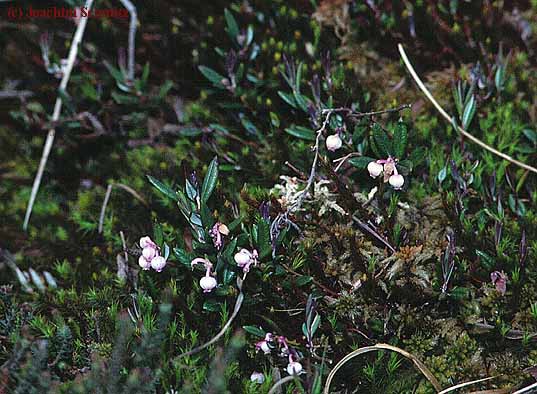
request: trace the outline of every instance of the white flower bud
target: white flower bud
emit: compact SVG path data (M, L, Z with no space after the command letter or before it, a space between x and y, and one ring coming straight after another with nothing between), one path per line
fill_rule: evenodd
M199 282L200 286L204 291L205 292L209 292L213 290L217 285L217 282L215 278L211 276L205 276L201 278Z
M269 354L271 352L271 348L269 346L267 341L262 341L260 347L260 348L264 353L265 354Z
M150 266L151 268L151 263L150 261L145 259L143 255L139 257L138 263L140 267L144 270L149 270Z
M249 263L251 259L251 253L246 249L241 249L239 252L234 255L234 259L238 266L242 267L243 266Z
M375 178L379 176L382 173L383 169L383 165L378 163L374 161L373 161L368 164L367 169L371 177Z
M389 181L390 184L394 189L399 190L401 189L404 184L404 178L402 175L398 174L393 174L395 175L390 176Z
M142 251L142 255L146 260L151 261L157 255L157 251L154 247L150 246L145 246Z
M140 238L139 244L141 248L145 248L149 246L153 246L155 245L154 243L149 236L145 236L145 237Z
M224 224L219 224L218 229L219 232L223 235L229 235L229 228Z
M287 367L287 373L290 375L297 375L301 373L303 368L302 369L302 365L298 362L296 362L292 361L291 363L290 361Z
M330 151L335 151L342 147L342 141L338 134L334 134L329 136L326 138L326 148Z
M163 258L165 257L159 256L155 256L151 261L151 266L155 271L160 272L161 272L164 267L165 267L167 263L166 259Z
M265 380L264 374L260 372L257 372L253 371L250 377L250 381L259 384L263 384Z

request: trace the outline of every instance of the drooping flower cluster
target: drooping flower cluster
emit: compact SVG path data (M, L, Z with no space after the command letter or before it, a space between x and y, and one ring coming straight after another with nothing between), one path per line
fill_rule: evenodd
M225 236L229 235L229 230L228 228L225 224L218 222L209 230L209 235L210 235L213 241L213 243L216 249L221 249L223 245L223 241L222 237Z
M205 276L202 277L199 282L200 286L203 290L204 293L208 293L212 291L217 285L217 281L214 277L212 272L213 265L208 259L204 258L196 258L192 260L191 265L192 269L194 269L195 265L200 264L204 266L206 270Z
M142 249L142 253L138 261L140 267L144 270L148 270L151 268L158 272L161 272L167 263L166 259L160 255L160 248L156 244L149 236L145 236L140 239L139 245Z
M403 176L399 174L396 165L396 160L390 156L386 159L381 159L374 161L370 162L367 167L369 173L371 177L376 178L383 173L383 180L386 184L387 181L395 190L400 190L403 186L405 181Z
M238 266L242 269L245 276L249 272L251 265L257 266L258 261L258 251L254 249L250 251L244 248L235 254L234 259Z
M505 295L507 289L506 288L508 278L506 274L502 271L493 271L490 276L493 285L494 285L496 289L502 296Z
M301 373L303 369L301 363L297 361L299 359L299 355L296 350L290 347L285 336L276 336L271 333L267 333L264 339L256 343L255 346L257 351L262 351L265 355L269 354L274 350L279 349L279 356L288 358L288 363L286 370L289 375L297 375Z

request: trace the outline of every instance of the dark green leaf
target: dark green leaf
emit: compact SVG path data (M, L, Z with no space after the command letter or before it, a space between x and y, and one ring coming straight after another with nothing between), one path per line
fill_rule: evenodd
M278 128L280 126L280 122L279 118L277 114L273 112L270 112L270 117L272 126L275 126L273 127Z
M462 128L467 129L471 122L473 118L476 111L476 106L475 97L472 95L469 101L465 107L464 110L462 118Z
M321 320L320 315L317 314L311 326L311 336L313 337L319 326L321 322Z
M302 286L307 284L311 282L314 279L310 276L301 276L297 278L296 281L297 286Z
M295 91L294 94L294 96L295 100L299 107L301 109L305 112L308 113L308 105L309 99L305 96L300 93Z
M245 116L244 115L241 119L241 122L243 126L247 131L249 133L253 135L255 135L259 134L259 132L256 126Z
M469 297L470 293L469 289L464 287L455 287L449 292L450 296L457 300L461 300L466 299Z
M219 301L212 299L208 299L210 300L206 300L203 305L203 309L212 312L216 312L221 310L220 302L217 302Z
M245 331L251 334L259 337L264 338L266 334L263 330L255 326L249 325L241 327L245 330Z
M426 156L427 152L423 147L417 147L411 154L409 158L412 162L414 167L416 167L420 165L424 160Z
M263 258L267 256L272 252L272 248L270 240L270 226L265 220L261 219L258 223L257 228L258 229L257 236L257 245L259 249L260 258Z
M528 129L524 129L523 132L524 135L535 145L537 145L537 132L533 131L535 130Z
M201 194L201 202L206 203L211 195L216 185L218 178L218 161L216 156L211 162L208 169L203 182Z
M287 103L291 106L296 109L297 107L297 105L294 97L293 96L282 91L278 91L278 95Z
M400 171L402 175L406 176L410 174L411 173L413 169L413 165L412 161L408 160L402 160L397 163L397 167Z
M301 126L293 126L289 127L284 130L289 134L302 139L313 141L315 141L316 137L316 135L314 131L308 128Z
M488 270L492 270L493 269L495 265L495 261L493 257L484 252L480 250L476 250L476 253L484 267Z
M239 31L238 25L232 13L227 9L224 9L224 14L226 22L227 27L227 31L231 38L235 41Z
M199 128L189 127L184 127L179 130L179 134L184 136L191 137L200 135L202 132Z
M153 177L149 175L147 175L147 177L150 182L155 188L168 197L176 201L178 201L179 200L177 194L169 187L160 181Z
M350 159L349 158L349 163L353 166L360 169L365 169L370 162L375 161L375 159L369 157L363 156L359 156L361 157L354 157Z
M186 250L177 247L173 249L175 255L178 259L180 263L188 267L188 268L192 268L191 267L192 256L186 252Z
M388 136L382 129L379 125L375 124L372 128L373 138L376 145L380 152L382 157L387 157L391 155L393 151L391 142Z
M398 122L398 123L395 129L393 141L393 149L395 157L401 159L404 155L406 148L408 135L407 137L407 129L406 125L402 122Z
M203 75L217 87L222 88L224 88L222 81L225 77L208 67L200 65L198 68Z

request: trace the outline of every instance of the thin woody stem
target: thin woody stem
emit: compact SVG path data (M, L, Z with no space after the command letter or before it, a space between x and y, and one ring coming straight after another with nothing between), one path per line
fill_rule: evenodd
M53 144L55 136L55 129L53 126L48 132L42 155L36 176L33 184L30 198L25 215L23 230L27 229L31 214L44 172ZM66 66L63 72L63 76L59 87L59 91L65 91L77 56L79 45L81 44L84 32L89 18L85 17L80 19L79 23L75 32L68 56ZM63 103L61 95L57 95L51 122L53 123L59 120ZM87 0L85 4L86 9L90 10L94 0Z

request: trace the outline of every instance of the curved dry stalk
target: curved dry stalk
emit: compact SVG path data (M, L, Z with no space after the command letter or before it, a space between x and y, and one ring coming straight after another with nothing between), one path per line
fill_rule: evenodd
M234 310L231 316L226 323L222 328L217 335L207 342L189 351L183 353L177 356L175 360L188 356L195 354L215 343L222 337L229 328L234 320L238 314L242 305L244 299L244 295L242 291L242 286L243 280L237 277L237 285L239 289L239 294L235 303Z
M387 344L375 344L377 345L359 348L348 354L335 365L328 376L323 393L325 394L329 394L330 386L333 379L338 370L346 363L350 360L358 356L369 352L381 350L387 350L396 352L413 361L416 366L429 381L433 386L437 392L440 392L442 389L438 381L428 368L415 356L400 348Z
M48 132L43 151L36 176L33 184L30 198L25 215L23 229L26 230L27 228L44 171L51 151L55 136L55 127L52 127ZM67 61L59 87L59 91L65 91L77 56L79 45L81 44L84 33L89 17L81 18L75 32L68 56ZM60 116L63 102L61 96L57 96L51 121L53 123L57 122ZM85 6L88 11L92 8L93 0L87 0Z
M520 394L528 392L535 392L533 391L528 391L536 388L537 388L537 383L534 383L532 384L514 392L511 394Z
M494 377L489 377L476 380L459 384L456 385L443 390L438 393L439 394L445 394L458 389L461 388L478 383L486 381L493 379L494 379L498 376L492 376Z
M420 89L443 117L449 122L452 123L452 118L439 104L421 80L414 69L407 56L402 45L398 43L398 49L405 66ZM537 168L531 166L517 160L506 154L499 151L483 142L458 125L457 128L460 133L473 142L483 148L507 161L516 165L526 170L537 174Z
M290 375L279 380L275 383L269 391L268 394L272 394L276 393L279 387L284 384L288 382L292 381L296 379L296 376L292 375Z
M142 203L147 206L148 204L145 199L138 194L135 190L128 186L124 184L120 183L110 183L108 186L100 213L98 229L98 233L102 233L103 229L105 213L109 200L113 186L116 186L126 191L132 195L138 200Z

